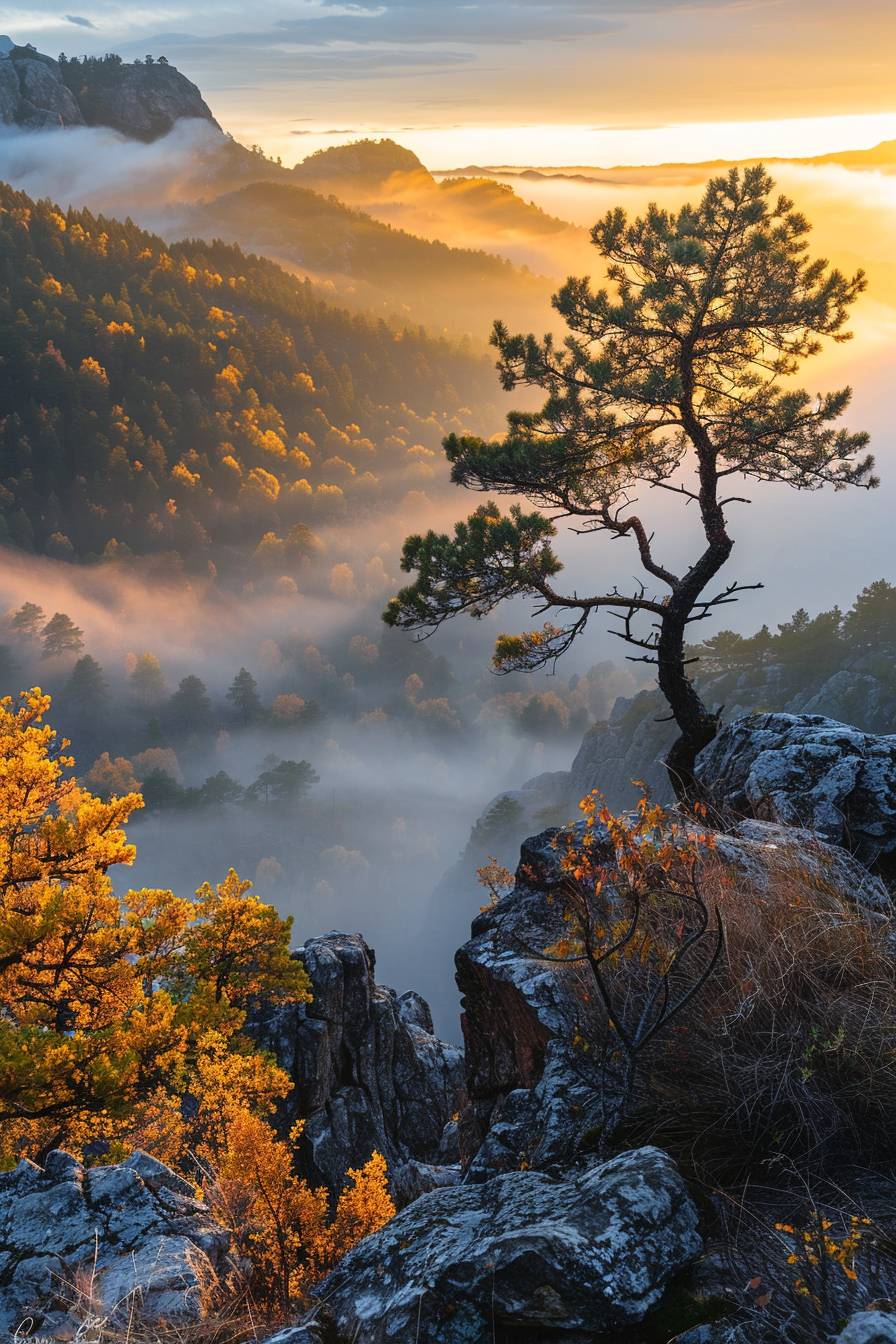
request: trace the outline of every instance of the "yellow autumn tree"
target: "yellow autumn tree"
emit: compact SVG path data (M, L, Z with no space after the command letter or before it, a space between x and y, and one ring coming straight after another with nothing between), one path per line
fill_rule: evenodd
M123 825L143 801L136 791L102 800L78 785L67 743L45 722L51 699L36 689L0 700L0 1167L61 1145L76 1153L97 1142L107 1160L138 1146L201 1177L215 1215L231 1229L253 1266L250 1289L266 1311L286 1313L358 1238L377 1229L394 1214L383 1157L375 1153L364 1167L347 1172L347 1186L331 1212L327 1189L313 1190L294 1170L296 1126L288 1142L277 1137L270 1117L292 1088L292 1079L243 1032L248 1012L256 1002L307 1002L311 989L304 968L290 955L291 919L281 919L232 868L220 884L204 884L190 900L163 889L142 889L117 898L107 871L115 864L131 864L136 854Z
M286 1315L307 1297L311 1289L359 1239L379 1229L394 1216L395 1208L388 1191L385 1159L375 1152L364 1167L347 1172L347 1183L331 1212L327 1188L314 1189L294 1172L292 1145L278 1138L262 1118L235 1106L200 1151L205 1168L205 1192L218 1219L237 1231L240 1244L252 1268L249 1287L256 1302L268 1314ZM290 1132L293 1145L302 1135L301 1121Z
M132 864L135 854L123 825L143 801L136 791L102 801L77 783L67 745L45 721L51 699L35 688L18 699L0 699L0 1162L63 1144L77 1152L89 1138L121 1146L144 1145L168 1161L178 1161L217 1117L224 1094L233 1104L265 1112L289 1090L290 1080L269 1057L258 1052L242 1031L252 997L301 1002L311 997L305 971L289 954L291 924L257 899L232 869L219 887L203 886L192 901L168 891L141 890L118 899L107 871L115 864Z
M36 688L22 695L18 707L10 697L0 701L0 1117L5 1147L11 1139L59 1141L89 1114L118 1112L128 1105L141 1076L155 1082L169 1052L178 1047L178 1033L169 1014L149 1012L128 959L128 936L107 870L113 865L133 862L135 850L127 841L122 825L143 802L136 792L101 802L65 773L74 763L52 728L43 721L51 701Z

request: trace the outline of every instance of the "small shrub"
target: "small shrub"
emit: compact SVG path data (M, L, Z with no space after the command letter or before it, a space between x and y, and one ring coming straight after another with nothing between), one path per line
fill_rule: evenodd
M388 1191L385 1159L375 1151L364 1167L347 1172L347 1184L331 1209L327 1188L313 1189L293 1171L294 1146L277 1138L269 1124L243 1107L224 1117L215 1133L199 1152L204 1190L215 1217L234 1232L239 1247L251 1266L244 1288L266 1316L287 1317L291 1309L305 1300L313 1287L357 1241L382 1227L396 1212ZM295 1141L301 1136L301 1121L289 1136Z

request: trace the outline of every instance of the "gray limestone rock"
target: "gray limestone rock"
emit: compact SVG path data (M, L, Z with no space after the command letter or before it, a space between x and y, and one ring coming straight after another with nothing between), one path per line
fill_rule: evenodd
M697 1211L672 1161L658 1149L646 1148L629 1152L565 1180L538 1172L513 1171L481 1184L436 1191L418 1199L379 1232L356 1245L318 1289L340 1338L368 1344L419 1338L433 1344L458 1344L491 1338L492 1326L599 1333L637 1323L659 1302L670 1278L701 1251Z

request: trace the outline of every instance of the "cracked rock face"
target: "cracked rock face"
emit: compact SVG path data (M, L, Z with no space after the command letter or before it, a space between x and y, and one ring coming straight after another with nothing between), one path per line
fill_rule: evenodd
M58 62L32 48L14 47L6 54L0 53L0 123L15 124L34 130L87 125L109 127L131 138L150 142L170 131L178 119L199 118L220 129L197 87L171 65L122 64L106 71L100 80L79 73L72 64L67 67L67 76L74 88L68 86Z
M639 1322L660 1300L668 1279L701 1251L697 1212L671 1159L657 1149L643 1147L561 1180L533 1170L508 1173L481 1184L436 1191L421 1197L382 1230L358 1244L319 1288L339 1338L367 1344L418 1339L434 1344L474 1344L492 1337L492 1326L599 1333Z
M697 775L713 802L743 816L812 830L824 840L847 848L867 864L890 859L896 854L896 735L877 736L820 715L772 713L741 718L725 727L697 759Z
M173 67L156 64L151 66L136 63L119 66L115 81L91 89L88 94L80 96L81 110L88 125L108 126L129 137L147 141L154 140L170 131L176 121L186 118L202 119L218 126L198 87Z
M126 1321L132 1312L143 1323L165 1320L187 1322L200 1319L227 1265L231 1245L229 1233L212 1219L206 1207L193 1197L192 1186L144 1152L136 1152L121 1164L87 1170L68 1154L58 1151L49 1154L44 1169L24 1160L11 1172L0 1174L0 1328L11 1333L30 1317L34 1331L47 1333L90 1315L115 1323Z
M456 1180L457 1142L453 1117L465 1101L462 1052L434 1036L430 1013L423 999L412 991L400 996L375 982L375 955L360 935L333 933L308 941L299 953L312 982L313 1002L276 1009L260 1018L251 1029L259 1044L272 1051L296 1084L284 1120L289 1126L300 1116L306 1123L299 1156L311 1185L326 1184L333 1193L342 1189L347 1168L362 1165L376 1149L387 1159L395 1198L404 1204L421 1192Z
M62 79L58 63L50 58L37 54L25 54L27 49L15 48L15 55L0 56L0 123L16 124L32 129L41 129L84 124L84 119L74 98Z

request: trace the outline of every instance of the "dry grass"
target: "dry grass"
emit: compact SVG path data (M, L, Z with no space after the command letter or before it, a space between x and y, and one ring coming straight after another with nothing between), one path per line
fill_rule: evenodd
M825 877L823 863L803 861L795 848L769 852L770 877L763 889L727 867L720 852L710 852L701 863L701 889L708 906L721 909L726 933L726 955L695 1005L672 1034L657 1042L647 1066L634 1124L708 1182L728 1185L783 1161L805 1172L822 1169L833 1161L885 1171L893 1162L892 1117L896 1112L896 961L890 946L891 921L854 907Z
M896 1249L892 1213L881 1219L871 1216L863 1205L842 1191L836 1193L836 1202L817 1200L806 1190L802 1210L788 1222L760 1216L740 1201L725 1221L728 1243L725 1256L741 1318L749 1322L750 1336L763 1344L815 1344L835 1337L852 1314L873 1306L892 1312L896 1295Z
M249 1294L234 1280L225 1287L217 1280L201 1292L198 1319L186 1321L147 1321L142 1319L140 1291L110 1307L102 1299L98 1291L99 1272L95 1262L83 1264L76 1269L71 1278L57 1283L55 1293L58 1305L54 1314L66 1313L64 1325L52 1325L45 1331L28 1319L20 1322L14 1338L22 1340L32 1337L43 1344L58 1341L62 1344L251 1344L269 1337L279 1327L256 1309Z

